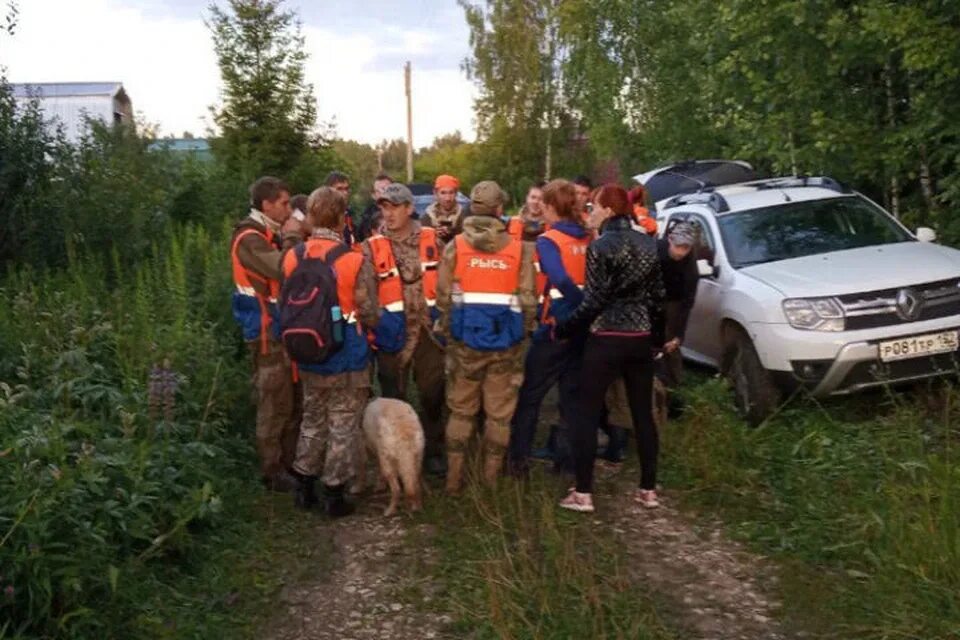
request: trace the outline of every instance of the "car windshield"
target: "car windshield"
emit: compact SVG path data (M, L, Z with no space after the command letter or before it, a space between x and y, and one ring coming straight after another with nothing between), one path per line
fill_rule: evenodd
M718 224L729 261L734 268L862 247L911 241L911 236L883 211L859 196L849 196L837 198L789 203L725 215L718 218Z

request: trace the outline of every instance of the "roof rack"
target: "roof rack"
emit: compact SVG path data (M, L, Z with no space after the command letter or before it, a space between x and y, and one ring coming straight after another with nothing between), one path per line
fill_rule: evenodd
M718 193L710 191L702 191L696 193L680 194L669 199L663 206L664 210L672 208L680 205L691 204L700 204L708 206L716 213L722 213L730 211L729 205L725 198Z
M845 194L853 193L851 189L833 178L825 176L790 176L792 177L777 178L763 181L755 184L757 190L808 187L818 187Z

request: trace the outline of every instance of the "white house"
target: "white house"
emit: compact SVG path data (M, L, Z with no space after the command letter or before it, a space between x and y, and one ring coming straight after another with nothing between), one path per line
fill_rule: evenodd
M19 102L27 102L37 98L46 118L54 125L61 124L69 141L76 141L81 136L86 118L98 119L107 124L133 126L133 114L131 102L121 83L117 82L94 83L90 82L71 82L69 83L24 83L11 85L15 99Z

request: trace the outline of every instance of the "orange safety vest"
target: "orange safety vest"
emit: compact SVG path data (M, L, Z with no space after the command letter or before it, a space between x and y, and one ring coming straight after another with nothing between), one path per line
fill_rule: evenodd
M592 239L588 234L581 238L567 234L555 229L544 232L543 237L551 241L558 247L563 267L566 272L575 285L582 289L586 281L586 254ZM561 291L549 283L545 273L544 276L545 286L540 290L542 303L541 314L541 323L555 323L558 316L563 319L573 311L573 305L566 301Z
M362 328L359 323L355 298L356 282L364 260L363 256L355 252L340 255L333 263L336 278L338 302L347 327L342 348L321 364L297 364L301 370L328 375L350 371L361 371L366 369L370 357L369 347ZM311 258L322 258L332 249L341 243L325 238L309 238L305 244L305 255ZM289 278L298 265L298 259L295 251L290 251L284 256L283 267L284 278Z
M507 221L507 233L517 240L523 240L523 236L525 225L523 220L519 214L512 217ZM550 225L543 221L543 231L550 230Z
M390 239L385 236L377 234L367 239L378 283L378 297L380 306L383 312L380 322L374 332L374 344L380 349L389 353L399 351L403 346L406 338L403 296L403 285L392 248ZM436 307L436 296L440 250L435 229L421 226L419 242L419 256L422 277L421 281L424 299L430 310L431 319L435 320L438 314Z
M658 230L658 225L655 219L651 216L648 208L639 204L633 206L633 213L635 221L648 235L655 235Z
M502 351L522 341L524 337L523 318L518 296L523 246L521 241L513 239L500 251L493 253L484 252L476 249L461 235L456 240L456 264L453 276L453 305L450 328L452 337L473 349L484 351Z
M248 269L241 264L238 255L239 244L243 238L253 234L264 238L268 244L274 245L274 233L268 228L263 232L253 228L248 228L239 232L233 242L231 249L232 270L235 287L232 303L234 318L242 328L244 340L250 341L261 339L261 353L267 354L269 336L272 331L274 339L279 339L279 316L277 305L280 289L280 282L263 276ZM253 285L256 281L269 291L268 295L261 294Z

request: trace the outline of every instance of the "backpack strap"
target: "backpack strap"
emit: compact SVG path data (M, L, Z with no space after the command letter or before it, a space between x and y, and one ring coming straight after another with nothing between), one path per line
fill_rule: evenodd
M351 252L350 247L344 244L338 244L328 251L327 251L323 258L323 262L329 266L332 266L338 258Z

